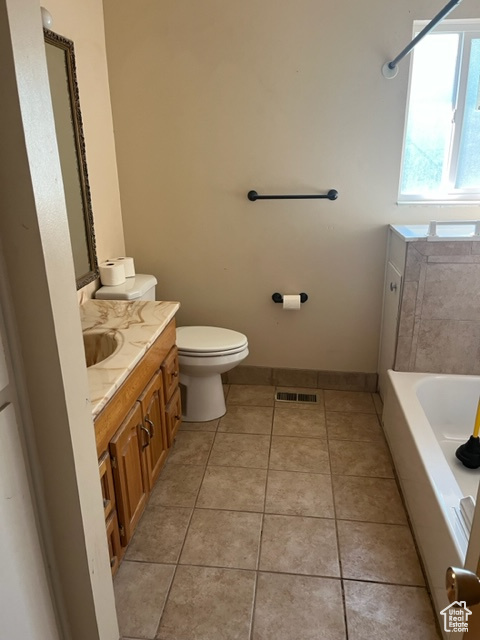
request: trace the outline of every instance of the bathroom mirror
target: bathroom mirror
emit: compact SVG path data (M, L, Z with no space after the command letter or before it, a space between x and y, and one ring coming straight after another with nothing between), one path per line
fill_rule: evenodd
M77 290L96 279L99 274L96 254L93 218L86 160L85 144L76 75L75 58L73 42L45 28L44 35L48 72L57 139L62 173L76 280Z

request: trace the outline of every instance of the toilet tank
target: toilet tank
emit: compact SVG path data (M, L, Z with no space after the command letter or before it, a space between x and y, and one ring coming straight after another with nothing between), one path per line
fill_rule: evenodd
M116 286L101 286L95 293L95 298L105 300L155 300L155 295L157 280L153 275L137 274L135 276L127 278L124 283Z

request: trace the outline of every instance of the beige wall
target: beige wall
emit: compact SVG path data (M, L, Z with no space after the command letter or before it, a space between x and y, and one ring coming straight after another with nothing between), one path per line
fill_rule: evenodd
M396 80L385 81L379 69L410 41L413 19L431 19L441 8L436 0L341 2L250 0L239 2L168 0L146 0L140 4L124 0L104 0L108 60L127 255L135 256L137 270L158 276L158 298L180 300L179 323L223 325L244 332L249 338L251 354L245 364L272 366L371 372L376 371L387 224L480 217L479 207L417 207L396 205L409 60L403 62ZM246 195L251 188L261 193L323 193L331 188L339 189L339 201L248 202ZM309 300L299 312L286 312L270 300L273 292L308 292ZM465 0L454 17L480 17L477 2Z
M113 255L123 255L125 251L121 213L112 118L106 60L102 0L41 0L43 4L51 14L53 19L51 30L74 41L78 84L86 147L86 151L97 247L97 256L100 263ZM92 285L84 288L84 294L91 298Z

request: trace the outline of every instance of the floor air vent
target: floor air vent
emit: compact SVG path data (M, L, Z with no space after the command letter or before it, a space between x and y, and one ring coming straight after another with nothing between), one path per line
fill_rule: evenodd
M296 393L288 392L276 392L276 400L279 401L290 402L313 403L317 403L317 395L315 394Z

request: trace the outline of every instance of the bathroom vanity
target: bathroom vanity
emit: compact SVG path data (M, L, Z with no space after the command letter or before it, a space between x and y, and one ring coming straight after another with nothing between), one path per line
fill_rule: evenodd
M178 355L175 343L175 314L180 304L173 302L88 300L81 308L82 327L84 332L93 417L112 573L115 573L147 503L150 494L162 468L181 422L181 406L178 382Z

